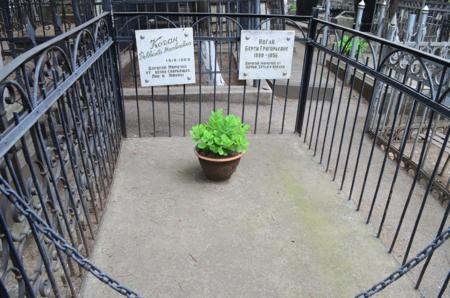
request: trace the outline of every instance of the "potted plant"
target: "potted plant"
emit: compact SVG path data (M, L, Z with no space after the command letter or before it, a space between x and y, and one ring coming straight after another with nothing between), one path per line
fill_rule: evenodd
M212 112L207 123L193 126L190 131L192 138L196 143L195 152L198 158L202 168L207 178L216 181L220 181L228 179L236 169L242 156L248 150L248 140L246 136L249 129L249 125L243 124L239 118L234 115L230 115L224 116L222 109Z

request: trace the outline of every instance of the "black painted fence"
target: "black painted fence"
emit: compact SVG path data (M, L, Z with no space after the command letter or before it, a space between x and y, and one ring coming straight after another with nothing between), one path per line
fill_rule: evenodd
M450 124L449 93L449 61L310 17L273 15L191 13L115 12L103 14L22 54L0 71L0 168L2 176L48 225L85 257L89 256L109 192L122 137L185 135L191 125L205 120L210 111L220 108L238 115L251 124L254 133L274 133L297 132L316 158L374 227L376 234L404 264L446 230L449 211L448 194L450 178L448 172ZM1 199L0 220L2 248L1 286L13 297L75 296L80 287L82 269L42 234L6 200ZM193 26L196 54L197 85L140 89L133 30ZM296 49L291 80L270 81L262 80L242 82L236 79L241 29L288 29L296 31ZM416 287L432 295L447 295L448 271L440 262L448 251L445 247L425 255L422 263L408 274L416 280ZM436 225L422 224L431 204L442 204L439 214L433 214ZM213 54L217 63L204 65ZM409 182L406 193L399 187Z

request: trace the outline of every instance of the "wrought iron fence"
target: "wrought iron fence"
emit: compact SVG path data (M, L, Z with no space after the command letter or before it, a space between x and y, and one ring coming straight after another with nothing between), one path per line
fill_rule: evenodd
M0 217L2 265L0 271L2 289L7 289L10 297L60 297L77 295L85 262L79 262L90 253L99 223L103 213L120 147L121 134L120 117L121 111L114 44L111 34L111 19L109 14L102 14L78 27L48 41L19 56L0 71L0 170L2 178L2 194L7 193L23 199L41 221L39 225L16 205L11 204L5 199L1 200ZM50 239L46 237L57 234L59 238ZM8 190L6 182L10 184L13 190Z
M118 0L108 0L109 3L114 11L121 12L174 12L197 13L205 12L214 13L239 13L270 14L283 14L285 10L284 1L280 0L257 0L259 1L251 0L183 0L185 1L170 0L166 1L156 0L146 1L148 0L134 0L130 1Z
M124 99L127 136L184 136L191 126L206 119L212 110L223 108L225 112L238 115L246 122L252 124L252 132L281 133L287 131L294 132L301 79L302 56L306 40L305 29L310 17L295 17L289 18L279 15L227 14L155 12L114 12L122 87ZM188 85L141 88L138 67L134 30L165 28L175 28L177 27L192 27L194 32L195 61L196 67L196 83ZM296 32L296 59L293 65L293 76L288 80L256 80L238 81L238 69L240 38L241 32L244 28L251 29L278 29L287 28Z
M2 201L0 217L3 262L0 292L5 289L13 296L23 297L76 295L80 282L81 268L86 269L124 294L132 295L85 259L89 254L109 190L122 136L160 136L185 135L189 126L205 119L209 111L220 108L240 116L252 125L253 132L282 133L288 129L298 132L315 157L366 217L377 228L377 234L404 266L387 279L361 295L366 297L385 287L419 264L424 264L418 270L409 272L424 293L444 295L449 278L448 269L440 263L447 258L448 250L437 249L449 236L447 222L450 210L448 195L449 125L450 61L311 17L274 15L153 12L114 12L114 18L107 12L25 53L3 68L0 74L0 161L1 168L0 192L12 202ZM177 87L169 86L144 89L139 87L134 30L193 26L196 58L196 84ZM236 77L240 35L244 23L254 29L290 29L296 32L296 50L291 80L239 81ZM441 214L430 214L427 207L438 202L436 192L442 200ZM74 249L63 249L58 235ZM425 216L430 225L420 224ZM400 185L407 185L408 192L404 192ZM423 251L424 244L432 243Z
M330 86L331 100L326 100L323 94L302 94L299 114L303 115L297 129L303 140L313 152L313 156L322 164L339 186L355 203L357 208L376 229L376 235L389 247L389 251L404 264L410 256L417 253L424 243L428 243L445 228L450 209L449 198L449 175L448 162L449 156L450 114L449 104L450 92L450 61L409 48L357 31L315 19L311 25L310 38L305 55L303 85L325 80ZM418 287L428 275L429 280L444 280L448 269L440 264L446 257L444 252L435 262L429 256L420 270L412 273ZM443 206L441 214L431 213L430 205L439 204L432 196L440 198ZM420 289L430 296L436 295L436 288L428 284ZM353 43L357 46L356 56L351 59L350 48ZM322 39L324 30L329 31L325 45ZM428 225L421 224L425 216ZM343 43L343 35L349 36Z
M408 36L409 27L408 23L411 15L414 15L414 21L419 20L421 14L423 14L423 4L426 2L411 0L400 0L398 7L397 18L398 34L401 41L409 41L408 39L412 37L416 38L418 34L424 34L421 38L423 41L432 42L444 42L448 41L450 32L450 5L448 2L440 1L426 1L427 9L427 16L425 22L414 27L414 32L410 32L415 36ZM387 12L383 12L390 1L386 1L377 1L374 12L374 16L370 31L375 34L376 34L381 23L383 27L383 31L387 31L390 21L387 16ZM419 33L422 29L426 32L420 33Z
M14 57L38 44L43 42L57 35L67 31L89 20L99 13L94 0L24 0L16 1L4 0L0 5L0 39L1 55L3 58Z

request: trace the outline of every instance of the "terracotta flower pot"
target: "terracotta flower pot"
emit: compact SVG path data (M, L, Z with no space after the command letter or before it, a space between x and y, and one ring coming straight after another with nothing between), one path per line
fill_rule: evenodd
M195 148L195 152L198 158L205 175L209 179L215 181L221 181L229 179L230 177L235 171L244 153L239 153L235 155L228 157L223 157L210 153L206 153L202 151Z

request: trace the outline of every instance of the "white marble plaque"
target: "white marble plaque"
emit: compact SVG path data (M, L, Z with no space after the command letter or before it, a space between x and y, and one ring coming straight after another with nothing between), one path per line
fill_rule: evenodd
M241 30L241 36L239 70L239 80L254 79L289 79L291 75L291 71L295 33L294 31L266 30Z
M135 33L138 59L140 78L142 87L154 86L171 85L190 84L195 83L195 66L194 53L193 28L172 28L169 29L136 30Z

